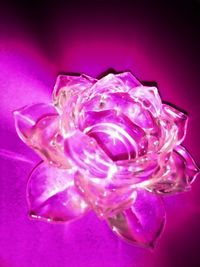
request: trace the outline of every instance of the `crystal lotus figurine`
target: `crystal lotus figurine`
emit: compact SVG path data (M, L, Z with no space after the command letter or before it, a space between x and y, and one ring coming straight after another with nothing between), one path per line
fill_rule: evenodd
M27 196L31 217L48 221L60 221L69 222L80 217L91 209L101 218L107 221L110 228L120 237L131 243L146 247L153 247L165 224L165 208L161 197L165 195L188 190L199 172L198 168L191 156L181 144L185 137L187 125L187 115L168 105L162 103L156 87L143 86L130 72L117 74L109 74L98 80L85 75L77 76L59 75L53 91L53 103L40 103L27 106L14 112L16 129L19 136L23 141L40 155L43 161L35 167L30 175L27 187Z

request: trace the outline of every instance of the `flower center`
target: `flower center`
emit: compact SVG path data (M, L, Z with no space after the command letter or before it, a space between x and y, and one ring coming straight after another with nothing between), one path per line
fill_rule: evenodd
M113 161L134 159L136 157L144 155L147 151L148 144L145 133L142 129L131 121L127 116L120 112L116 110L106 110L102 111L89 111L85 113L84 127L83 132L89 136L95 138L95 139L99 145L104 151Z

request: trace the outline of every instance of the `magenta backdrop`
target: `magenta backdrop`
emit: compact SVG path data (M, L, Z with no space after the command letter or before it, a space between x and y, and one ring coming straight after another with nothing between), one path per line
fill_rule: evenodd
M1 114L0 135L0 267L147 267L159 267L200 266L200 182L198 178L194 184L191 192L166 198L167 214L167 223L165 231L153 252L132 246L118 239L108 228L105 222L101 221L92 213L71 224L51 224L30 220L27 215L27 206L25 197L27 177L33 167L40 159L19 140L16 133L11 112L24 105L35 102L46 102L50 100L53 85L59 72L74 72L83 73L96 77L111 68L117 71L131 70L142 81L156 81L163 100L170 102L189 113L189 121L187 137L184 143L199 164L200 162L200 142L199 133L200 129L199 56L198 25L199 17L198 0L186 3L171 2L157 4L151 1L138 5L124 1L116 1L89 3L84 2L71 4L53 1L49 3L37 4L35 2L24 5L16 3L1 4L0 15L0 110Z

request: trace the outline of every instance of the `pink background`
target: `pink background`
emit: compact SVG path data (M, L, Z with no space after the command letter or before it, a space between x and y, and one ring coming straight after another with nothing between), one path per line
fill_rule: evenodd
M141 81L152 81L157 82L162 99L173 104L189 113L189 121L187 137L184 143L199 164L200 162L200 142L199 133L200 129L199 80L200 58L198 34L199 34L200 10L198 1L176 1L155 3L153 0L146 3L142 1L140 5L134 2L116 1L76 2L72 4L56 1L38 3L34 2L27 4L6 1L0 5L0 169L0 267L147 267L159 267L200 266L200 180L196 179L191 192L166 198L167 220L165 231L153 252L126 244L112 234L105 222L101 221L92 213L71 224L48 224L31 220L27 216L27 206L25 196L26 184L28 175L39 159L35 154L20 141L16 134L12 116L12 111L24 105L35 102L48 102L51 98L51 93L57 74L62 72L83 73L96 77L111 68L117 71L131 70Z

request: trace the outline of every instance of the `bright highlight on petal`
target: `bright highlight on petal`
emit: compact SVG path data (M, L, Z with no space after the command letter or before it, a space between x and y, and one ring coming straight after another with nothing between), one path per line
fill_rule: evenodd
M69 221L77 218L81 216L89 209L88 205L81 196L78 191L74 184L74 176L76 171L72 169L61 169L51 166L50 166L45 163L41 163L33 170L28 181L27 192L28 203L29 203L30 214L32 218L43 219L49 221Z
M98 80L83 74L79 76L59 75L53 91L53 104L33 104L14 112L16 130L20 138L37 153L42 157L43 163L39 164L32 172L29 179L27 189L27 195L31 217L48 221L71 221L83 215L91 208L99 217L107 221L111 229L120 237L131 243L145 247L154 247L157 239L162 232L165 222L165 210L162 197L166 195L189 190L193 182L199 173L199 169L188 151L181 145L186 135L188 116L182 112L169 105L162 103L159 93L156 87L143 86L129 71L118 74L109 74Z

